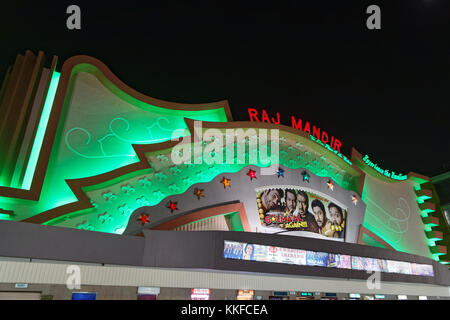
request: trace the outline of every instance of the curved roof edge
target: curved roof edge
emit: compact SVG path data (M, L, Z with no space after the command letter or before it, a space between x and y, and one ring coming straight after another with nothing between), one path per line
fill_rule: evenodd
M77 55L66 60L62 66L60 78L52 109L45 134L32 182L29 190L7 187L0 187L0 197L12 198L35 201L39 200L50 157L51 152L61 114L66 98L67 92L72 76L77 73L76 67L83 64L87 64L93 66L100 71L103 76L126 94L143 102L163 108L175 110L196 111L211 110L223 108L228 121L233 121L233 120L227 99L211 103L195 104L188 104L171 102L153 98L145 95L133 89L120 80L105 64L96 58L85 55ZM56 60L54 60L51 69L52 73L56 67Z

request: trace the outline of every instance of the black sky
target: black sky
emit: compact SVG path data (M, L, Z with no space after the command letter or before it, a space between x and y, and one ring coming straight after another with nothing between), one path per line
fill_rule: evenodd
M382 167L402 173L413 171L431 176L450 170L450 8L448 0L363 1L316 0L312 1L247 1L243 3L224 3L167 1L120 2L74 1L54 2L37 1L1 3L0 19L2 49L0 71L2 77L17 54L29 49L36 53L40 50L59 57L59 69L65 59L78 54L87 54L100 59L123 81L138 91L156 98L185 103L200 103L228 99L235 120L249 120L247 107L264 108L273 113L279 112L284 123L290 126L290 116L294 115L317 125L343 141L344 154L350 156L351 146L368 155ZM71 4L80 5L82 15L82 30L70 32L66 27L66 8ZM375 3L381 7L382 30L373 31L366 29L366 7Z

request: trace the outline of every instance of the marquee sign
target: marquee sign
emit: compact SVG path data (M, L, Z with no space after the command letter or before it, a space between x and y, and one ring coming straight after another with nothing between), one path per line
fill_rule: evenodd
M405 180L407 179L407 175L403 174L397 174L393 171L389 171L388 169L383 169L381 168L375 163L370 160L368 155L365 155L362 160L369 166L371 167L378 172L389 178L391 178L397 180Z
M307 121L302 122L302 118L296 118L295 116L291 116L291 127L303 131L314 137L330 147L340 153L341 152L342 142L338 139L333 136L329 136L326 131L317 126L311 124ZM251 121L272 123L275 124L280 124L280 116L278 112L276 113L276 117L269 117L265 109L259 114L258 110L254 108L248 108L249 116Z

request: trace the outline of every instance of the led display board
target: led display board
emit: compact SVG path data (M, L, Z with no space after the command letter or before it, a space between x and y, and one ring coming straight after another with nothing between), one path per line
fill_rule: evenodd
M381 272L423 276L434 276L433 265L410 263L411 262L387 260L367 257L352 256L348 255L288 248L231 241L224 240L223 258L229 259L246 260L262 262L270 262L308 266L317 266L330 268L349 269L365 271L376 271Z

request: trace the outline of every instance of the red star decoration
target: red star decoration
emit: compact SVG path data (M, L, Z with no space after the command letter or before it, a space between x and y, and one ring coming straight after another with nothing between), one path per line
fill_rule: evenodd
M248 170L247 174L250 178L251 180L256 179L256 171L255 171L251 169L249 169L249 172Z
M194 196L195 195L198 197L199 201L201 197L204 197L204 192L203 194L204 189L202 189L196 188L194 192Z
M177 206L177 202L175 202L169 201L168 206L167 204L167 209L168 207L171 211L172 214L175 210L178 210Z
M149 220L149 215L145 214L140 214L140 217L137 219L141 221L142 225L144 225L144 224L149 222L150 218Z

